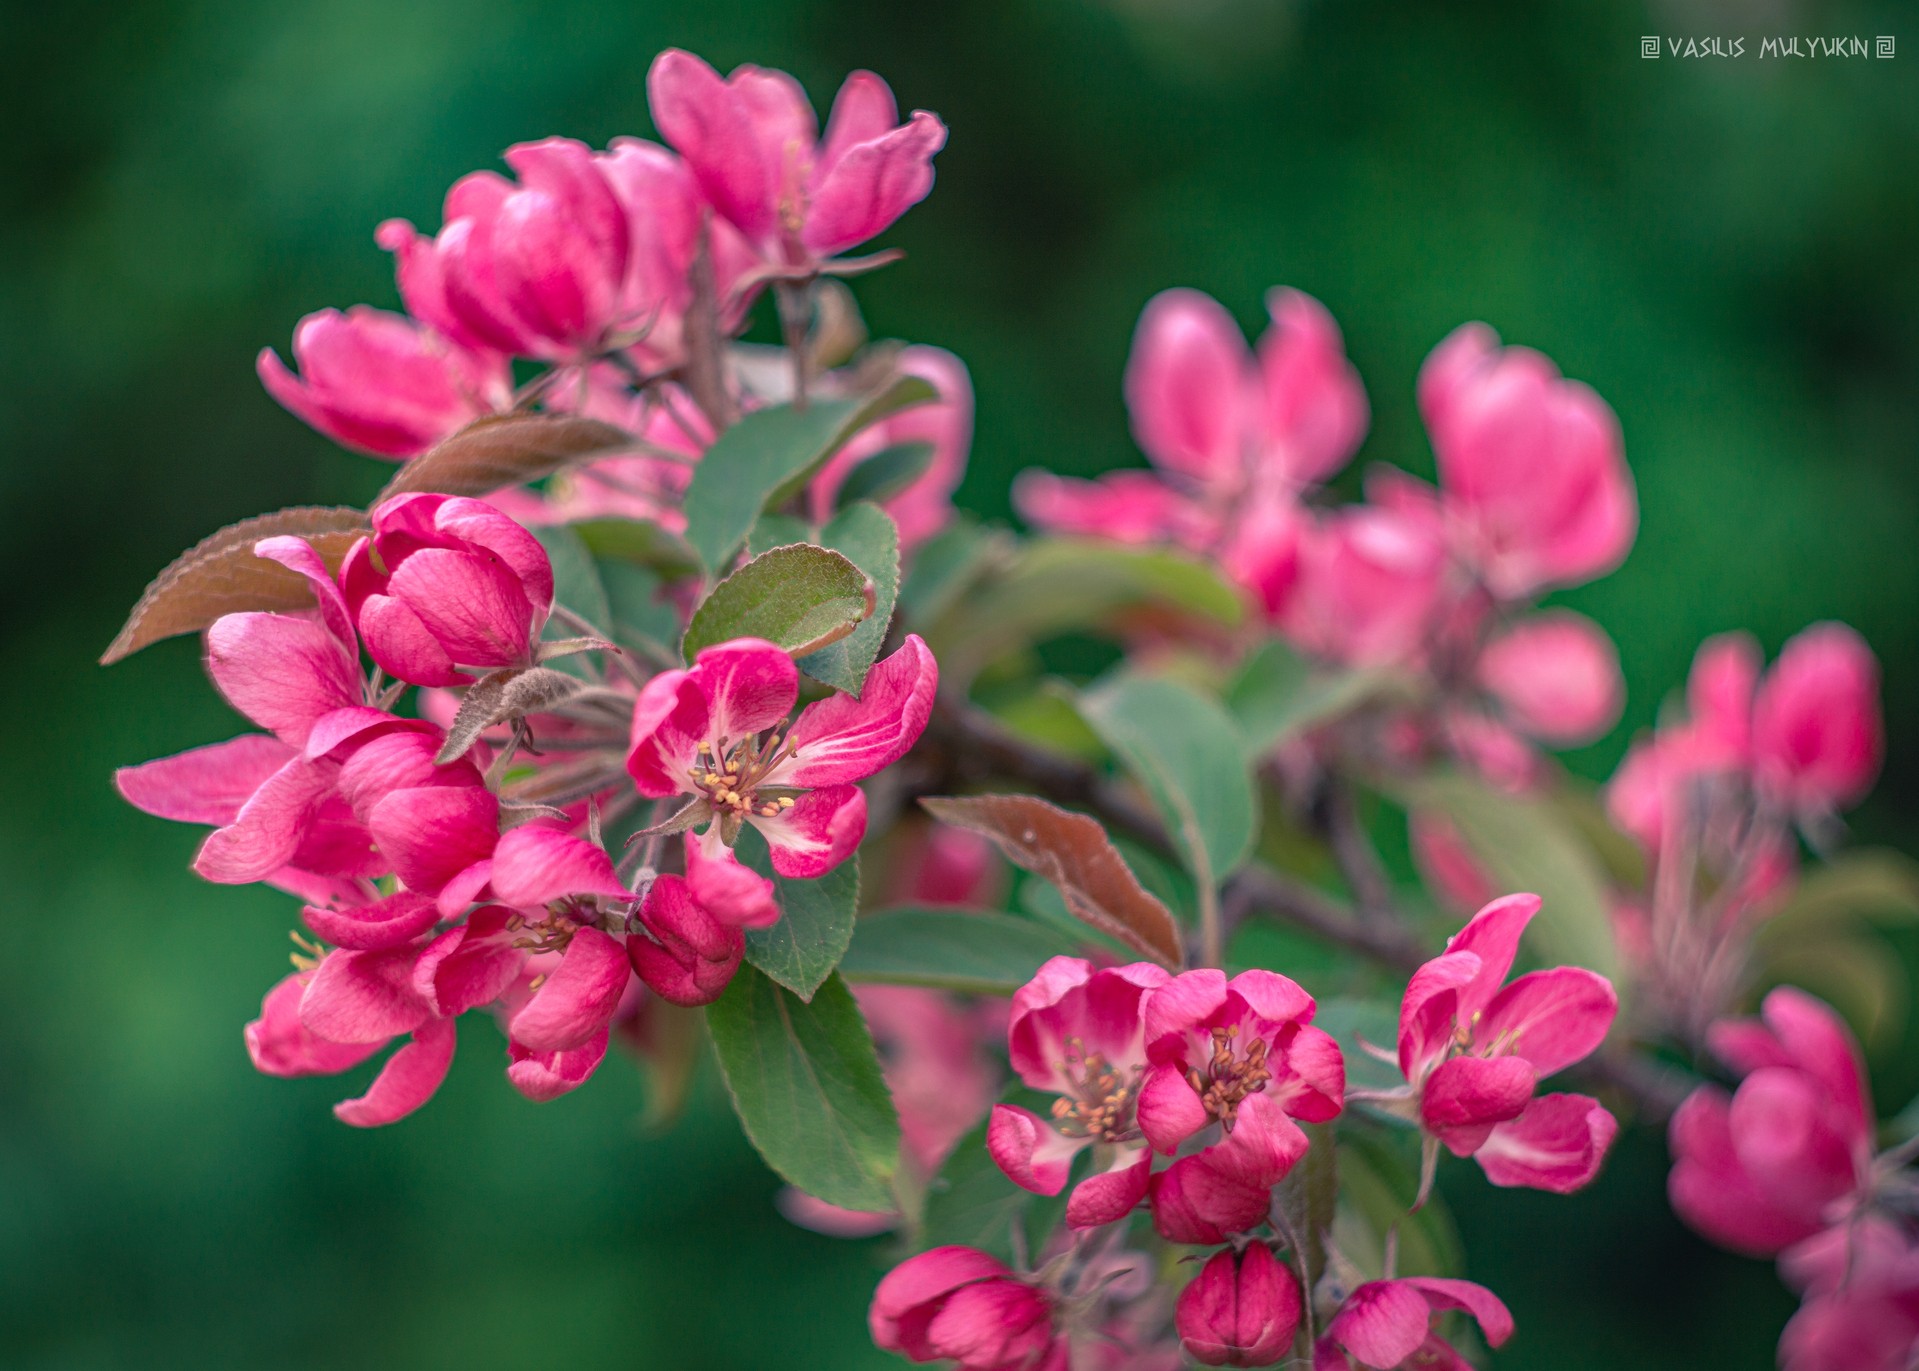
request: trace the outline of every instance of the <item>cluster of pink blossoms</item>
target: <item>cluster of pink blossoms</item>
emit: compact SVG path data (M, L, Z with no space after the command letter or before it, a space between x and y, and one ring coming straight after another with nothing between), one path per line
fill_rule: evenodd
M298 970L270 991L245 1038L256 1067L272 1075L338 1074L405 1036L365 1096L338 1106L340 1118L361 1126L389 1123L416 1109L437 1090L454 1054L453 1020L470 1009L496 1008L508 1033L509 1080L531 1099L549 1099L583 1084L605 1056L612 1022L644 986L676 1005L715 1000L742 961L742 928L778 919L771 881L740 864L729 845L743 820L768 834L776 872L808 880L849 856L865 830L858 781L898 760L925 727L938 671L917 637L874 668L862 700L834 694L788 718L797 699L797 671L783 650L750 638L708 648L690 670L659 673L641 690L606 683L573 697L575 716L555 723L577 745L599 744L614 776L622 754L640 795L692 794L683 875L651 873L643 893L626 888L597 836L599 814L632 804L609 779L562 811L502 798L502 767L486 742L447 762L445 728L390 711L404 686L469 685L484 672L537 670L540 632L553 606L553 575L543 546L513 521L479 500L410 494L376 509L373 534L353 544L336 579L302 539L268 538L255 551L305 575L319 605L313 613L230 613L208 629L208 668L235 709L265 730L121 771L119 789L134 805L165 818L214 825L193 866L215 883L265 882L305 900L302 918L316 939Z
M1168 543L1214 561L1263 611L1272 628L1314 658L1345 666L1398 668L1424 683L1430 697L1418 712L1392 712L1355 743L1399 768L1434 750L1460 758L1506 786L1529 785L1540 765L1529 739L1558 746L1592 740L1616 722L1624 699L1615 650L1599 626L1565 609L1527 612L1541 592L1583 584L1622 562L1637 531L1637 506L1616 420L1605 402L1528 348L1504 347L1484 324L1464 324L1437 347L1421 371L1417 395L1438 462L1437 490L1394 468L1371 473L1366 503L1328 507L1316 487L1350 460L1366 431L1368 403L1335 324L1322 305L1296 290L1275 290L1268 299L1272 323L1254 355L1223 308L1204 294L1179 288L1153 298L1140 321L1125 379L1135 437L1156 470L1114 473L1089 483L1028 471L1014 488L1020 512L1039 527L1135 543Z
M268 349L258 372L275 399L339 443L411 466L390 497L310 538L281 532L235 545L270 564L220 565L219 609L257 588L256 608L199 617L214 685L260 731L120 771L121 793L150 814L211 827L193 869L218 884L264 882L302 901L300 951L243 1036L254 1065L276 1077L343 1073L395 1048L340 1119L371 1127L417 1110L445 1078L467 1010L498 1017L512 1085L534 1101L570 1092L597 1070L614 1035L647 1039L649 1016L716 1004L732 985L782 997L783 1015L835 1012L830 1094L878 1094L868 1131L898 1127L898 1158L857 1177L798 1164L754 1129L749 1084L728 1080L794 1221L837 1235L918 1234L977 1126L979 1173L1021 1206L1059 1200L1059 1224L1029 1255L1022 1209L1008 1255L945 1242L900 1263L877 1286L869 1326L880 1347L970 1371L1152 1371L1310 1359L1315 1371L1462 1366L1459 1313L1497 1348L1515 1327L1503 1302L1473 1282L1401 1271L1391 1222L1377 1251L1342 1251L1347 1196L1308 1196L1310 1173L1340 1170L1334 1126L1408 1130L1421 1163L1404 1199L1426 1205L1442 1154L1473 1158L1489 1183L1567 1194L1597 1178L1620 1124L1597 1098L1544 1087L1616 1035L1704 1048L1740 1081L1697 1088L1671 1119L1673 1207L1708 1238L1778 1262L1805 1303L1780 1342L1785 1371L1904 1371L1919 1357L1919 1141L1881 1151L1859 1048L1833 1011L1797 989L1773 990L1758 1021L1728 1017L1756 982L1754 930L1790 897L1804 843L1828 852L1883 756L1876 661L1850 628L1821 623L1790 641L1770 669L1739 635L1702 646L1679 714L1635 744L1604 795L1644 874L1611 871L1612 937L1633 980L1634 1023L1605 975L1565 965L1510 977L1539 897L1510 894L1447 816L1409 799L1414 853L1433 892L1471 917L1404 987L1393 1048L1334 1038L1310 993L1276 970L1210 967L1114 848L1017 825L997 848L1065 892L1068 911L1158 960L1119 964L1111 942L1056 933L1089 956L1031 954L994 982L1011 1004L928 988L987 974L933 964L855 977L848 893L833 961L776 974L775 936L797 887L840 870L867 839L869 794L883 825L926 776L865 786L912 751L934 715L940 672L926 640L881 622L849 678L808 657L865 625L840 613L827 635L762 583L727 611L796 621L708 636L693 630L764 530L854 581L813 605L904 601L899 564L949 527L971 440L972 388L962 363L937 347L885 347L856 359L858 324L838 283L893 256L846 257L928 194L946 128L862 71L841 87L823 131L791 76L664 52L646 82L658 143L530 142L452 186L433 235L397 219L379 226L406 312L324 310L299 322L292 371ZM1364 439L1369 404L1330 314L1304 293L1276 289L1257 350L1214 300L1169 289L1145 307L1123 388L1150 469L1086 481L1026 472L1014 492L1026 521L1049 532L1176 549L1215 568L1248 611L1234 635L1153 618L1140 662L1176 639L1197 678L1260 662L1274 639L1366 689L1246 760L1246 782L1313 821L1354 901L1355 948L1394 936L1391 879L1333 814L1354 777L1392 786L1458 763L1521 804L1559 781L1541 749L1592 741L1620 718L1624 690L1613 644L1593 622L1539 600L1617 568L1636 536L1637 501L1611 408L1540 355L1467 323L1432 351L1416 385L1439 481L1375 470L1359 503L1335 505L1324 488ZM905 376L925 402L867 417L730 501L731 544L691 517L697 474L743 415L878 398ZM977 832L902 826L891 841L887 903L958 922L1006 903L999 856ZM645 574L656 618L618 647L557 592L549 526L599 526ZM587 452L533 450L527 466L435 471L437 457L529 422L591 435ZM858 503L887 548L866 563L824 546L839 515ZM1229 876L1198 864L1199 947L1218 949ZM192 599L193 558L234 553L217 535L148 592ZM776 309L784 350L738 342L763 294ZM1391 1066L1396 1084L1348 1084L1353 1047ZM945 758L947 779L992 779L993 758ZM984 554L945 566L961 589L998 569ZM1008 771L1022 783L1066 765L1044 754ZM956 936L976 953L1007 914ZM1157 805L1178 776L1136 774ZM857 986L814 1002L838 965ZM1069 800L1102 788L1068 769Z
M1521 894L1489 904L1410 980L1401 1009L1396 1062L1406 1080L1396 1091L1348 1090L1340 1044L1312 1023L1316 1002L1295 981L1271 971L1168 970L1151 963L1098 967L1081 958L1055 957L1014 997L1006 1042L1013 1071L1029 1089L1053 1097L1044 1116L1013 1103L995 1105L986 1136L992 1159L1017 1186L1050 1196L1072 1187L1063 1214L1075 1254L1110 1251L1142 1205L1165 1242L1214 1248L1177 1300L1173 1321L1179 1351L1205 1365L1262 1366L1286 1358L1301 1326L1306 1300L1296 1269L1275 1254L1302 1241L1276 1192L1316 1145L1302 1126L1331 1123L1350 1101L1401 1119L1421 1130L1430 1174L1440 1146L1477 1160L1492 1183L1567 1193L1593 1180L1618 1128L1611 1113L1581 1094L1536 1094L1537 1083L1592 1054L1613 1024L1617 1000L1607 980L1577 967L1529 973L1503 984L1539 899ZM1114 1314L1099 1265L1063 1256L1025 1274L974 1248L942 1247L912 1258L881 1282L870 1315L876 1340L918 1361L954 1360L969 1371L1059 1366ZM1495 1346L1512 1333L1512 1318L1496 1296L1469 1281L1392 1277L1359 1283L1318 1312L1315 1364L1322 1367L1458 1365L1457 1354L1429 1325L1436 1312L1468 1310ZM1152 1348L1128 1345L1129 1365L1154 1364Z

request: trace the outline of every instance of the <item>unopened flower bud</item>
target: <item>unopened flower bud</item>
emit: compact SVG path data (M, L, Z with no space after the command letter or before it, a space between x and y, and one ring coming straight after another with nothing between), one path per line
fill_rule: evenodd
M744 941L741 929L717 921L696 899L685 878L667 874L656 879L640 909L640 918L651 937L639 934L628 936L627 951L635 971L650 989L668 1001L690 1008L717 1000L735 974L743 957Z
M1291 1346L1303 1311L1299 1280L1264 1243L1252 1243L1242 1253L1226 1247L1212 1256L1180 1295L1176 1309L1176 1325L1184 1351L1202 1364L1220 1366L1264 1366L1281 1359Z

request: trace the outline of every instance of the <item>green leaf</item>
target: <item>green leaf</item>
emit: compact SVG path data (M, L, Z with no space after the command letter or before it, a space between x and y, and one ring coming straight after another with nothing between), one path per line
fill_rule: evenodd
M748 1137L775 1172L799 1188L832 1204L860 1211L885 1211L895 1204L890 1185L897 1166L900 1138L898 1121L870 1035L849 990L836 976L824 982L809 1004L751 966L743 966L724 995L706 1009L707 1023L727 1085Z
M1417 1164L1403 1153L1415 1133L1387 1134L1374 1130L1344 1129L1337 1148L1340 1194L1334 1237L1341 1251L1367 1275L1383 1274L1386 1234L1397 1231L1398 1275L1456 1277L1463 1269L1462 1247L1444 1199L1436 1194L1418 1212L1408 1212L1418 1189Z
M990 1115L959 1142L927 1189L919 1246L957 1245L973 1247L1012 1262L1017 1255L1013 1235L1016 1226L1022 1227L1027 1253L1041 1252L1046 1236L1058 1225L1071 1189L1070 1183L1056 1196L1039 1196L1014 1184L992 1160L985 1141ZM1017 1084L1001 1098L1045 1116L1052 1099Z
M1575 833L1549 800L1504 794L1472 776L1454 773L1434 775L1409 784L1400 791L1411 807L1432 808L1450 820L1500 893L1532 892L1542 897L1542 908L1529 927L1529 938L1546 960L1587 967L1620 983L1619 961L1609 911L1606 882L1596 854Z
M1038 967L1053 955L1075 955L1081 949L1061 933L1026 919L993 912L932 908L902 907L878 911L859 919L839 969L849 982L920 986L972 993L1009 995L1031 980Z
M611 614L607 595L591 552L579 532L570 526L554 525L528 529L546 550L553 571L556 602L604 632L610 629ZM550 639L574 636L578 630L557 619L549 619L544 636Z
M746 958L803 1000L810 1000L839 963L854 935L860 888L859 861L856 853L815 881L782 878L773 871L765 840L752 829L743 830L734 852L748 867L773 880L782 917L770 927L746 930Z
M695 612L685 634L682 653L690 663L703 648L740 637L763 638L796 655L842 639L871 614L874 591L864 572L842 554L807 544L793 544L764 553L718 584Z
M860 500L881 501L904 490L928 470L935 454L935 445L925 442L906 442L885 447L859 463L848 474L836 495L836 508L845 508Z
M933 387L920 378L901 376L875 395L837 400L815 400L804 409L788 404L751 412L719 436L695 469L683 503L687 519L686 539L709 571L724 569L765 507L779 504L796 492L854 433L880 417L938 398Z
M677 579L700 571L698 557L682 537L649 520L608 517L580 521L571 526L591 552L601 558L613 558L650 569L667 579Z
M1391 673L1378 670L1328 670L1317 666L1284 642L1275 640L1264 645L1245 661L1226 692L1226 702L1253 753L1262 755L1293 736L1347 712L1388 687L1394 679Z
M1398 1003L1341 996L1318 1000L1313 1025L1332 1036L1339 1044L1344 1058L1347 1080L1351 1087L1374 1089L1390 1089L1403 1084L1404 1080L1396 1066L1381 1061L1360 1049L1360 1039L1391 1052L1396 1048L1398 1025Z
M1251 854L1258 814L1249 750L1232 719L1215 699L1171 679L1124 674L1081 695L1081 709L1088 721L1147 790L1195 879L1203 884L1223 882Z
M817 542L844 555L864 574L876 590L871 614L843 640L810 654L798 662L800 668L815 679L858 697L867 676L885 641L894 610L900 579L899 535L894 521L875 504L859 503L845 507L821 532Z

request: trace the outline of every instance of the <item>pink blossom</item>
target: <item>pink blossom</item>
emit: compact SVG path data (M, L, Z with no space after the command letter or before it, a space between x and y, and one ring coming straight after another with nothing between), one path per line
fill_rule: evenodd
M1522 347L1501 348L1496 333L1482 324L1466 324L1447 337L1428 358L1419 375L1419 402L1437 456L1445 514L1461 555L1500 599L1521 599L1547 587L1581 584L1615 568L1629 551L1637 529L1637 505L1616 419L1608 405L1586 386L1564 379L1548 358Z
M1307 1139L1294 1121L1327 1122L1341 1112L1345 1066L1335 1039L1310 1025L1315 1003L1294 981L1272 972L1252 969L1227 980L1223 972L1210 968L1185 972L1153 990L1143 1010L1148 1065L1139 1088L1137 1125L1154 1149L1171 1156L1188 1140L1217 1125L1221 1139L1177 1161L1154 1184L1154 1217L1163 1235L1177 1241L1220 1241L1217 1236L1254 1226L1265 1217L1271 1189L1307 1151Z
M574 361L602 352L643 321L647 303L626 298L631 248L629 216L592 150L569 139L553 138L511 147L504 158L521 179L518 184L489 171L464 176L447 193L439 235L426 240L406 220L387 220L375 235L381 246L395 253L400 290L409 312L447 337L472 347L557 361Z
M1029 522L1044 528L1132 542L1171 542L1219 559L1224 569L1272 613L1278 613L1294 580L1300 534L1299 494L1347 462L1366 428L1367 405L1357 374L1346 359L1337 327L1321 304L1300 292L1276 288L1266 300L1273 322L1254 355L1225 309L1198 291L1175 288L1154 297L1140 318L1126 375L1126 394L1136 440L1157 469L1152 473L1118 471L1091 483L1026 471L1015 484L1015 505Z
M647 76L648 100L656 127L685 160L712 206L776 269L803 272L879 234L930 191L933 181L932 158L946 142L946 127L934 114L918 110L901 125L892 92L881 78L862 70L849 76L837 95L823 140L818 137L813 109L797 82L786 73L744 64L724 79L699 57L671 48L657 56Z
M1487 1343L1496 1349L1509 1339L1515 1327L1509 1310L1492 1292L1472 1282L1446 1278L1410 1277L1364 1283L1347 1296L1314 1349L1314 1371L1347 1371L1360 1366L1385 1371L1401 1367L1464 1369L1468 1366L1453 1347L1430 1330L1433 1315L1453 1310L1465 1310L1477 1321Z
M1788 642L1762 682L1753 701L1754 776L1761 796L1796 815L1813 816L1855 804L1864 796L1878 772L1883 750L1883 727L1880 716L1878 664L1869 647L1855 631L1840 623L1821 623L1805 629Z
M1266 1243L1254 1242L1240 1252L1228 1247L1212 1255L1179 1296L1175 1319L1183 1350L1201 1364L1215 1366L1265 1366L1281 1360L1289 1351L1302 1314L1303 1303L1298 1279L1290 1268L1279 1261Z
M341 568L340 584L371 657L393 677L422 686L470 685L469 672L532 665L535 644L554 602L553 574L545 550L523 527L481 500L415 492L390 499L373 511L373 535L354 544Z
M698 903L684 877L663 874L653 882L638 913L647 933L629 935L626 945L633 969L651 990L675 1005L696 1006L712 1002L727 988L743 957L744 939L738 927L717 921Z
M1416 971L1402 1000L1396 1060L1408 1083L1407 1095L1429 1140L1424 1195L1438 1143L1459 1156L1474 1156L1493 1184L1570 1192L1593 1180L1618 1129L1615 1119L1595 1101L1580 1095L1534 1095L1539 1081L1585 1058L1600 1046L1617 1012L1617 998L1608 980L1584 968L1562 967L1525 974L1504 985L1524 930L1541 905L1537 895L1510 895L1486 905L1449 941L1445 952Z
M1497 700L1513 725L1535 738L1558 745L1575 745L1597 739L1618 721L1626 696L1616 651L1608 635L1588 618L1564 609L1527 615L1488 642L1477 660L1478 682Z
M881 495L878 501L898 525L902 551L909 551L942 530L953 516L952 496L965 472L972 437L973 395L965 365L951 353L931 347L913 345L900 351L898 372L924 379L936 389L938 399L882 419L862 430L823 467L809 487L807 499L815 522L822 524L831 519L838 494L853 471L880 452L905 444L929 444L933 454L925 470L897 490Z
M1437 524L1420 514L1382 505L1347 506L1305 522L1300 536L1297 579L1293 592L1276 605L1276 620L1288 637L1313 654L1354 666L1406 664L1418 659L1433 628L1447 569L1445 549Z
M394 1036L407 1033L411 1039L388 1059L365 1094L338 1104L334 1111L343 1122L362 1127L392 1123L419 1108L436 1092L452 1060L455 1036L452 1022L386 1010L386 1021L398 1025L390 1034L368 1029L387 982L377 981L356 993L357 985L343 992L358 1008L359 1018L341 1018L350 1035L338 1041L321 1036L309 1025L304 1009L310 976L296 974L281 981L263 1000L260 1018L247 1025L244 1036L249 1055L259 1071L276 1076L333 1075L349 1070L380 1050ZM320 971L346 954L334 953L320 964ZM398 964L389 956L386 965Z
M404 458L418 454L475 419L507 409L513 397L508 360L499 353L455 344L402 317L362 305L344 312L330 309L307 315L295 328L293 350L301 372L297 378L269 347L256 359L259 378L275 399L314 428L347 446L383 457Z
M1676 1161L1667 1186L1674 1209L1694 1228L1721 1245L1753 1255L1771 1255L1842 1220L1869 1180L1875 1122L1858 1046L1843 1022L1824 1004L1794 987L1780 987L1765 997L1760 1020L1727 1020L1714 1025L1708 1036L1713 1052L1745 1078L1731 1097L1714 1085L1700 1086L1675 1113L1668 1134Z
M865 831L865 798L855 784L904 756L925 728L937 687L937 665L919 636L909 634L901 648L870 670L859 699L838 693L804 708L789 727L785 721L797 699L798 673L789 654L760 639L739 639L703 650L692 669L662 672L646 684L635 707L627 769L642 797L685 795L698 807L693 827L706 824L704 835L687 835L688 877L694 896L713 917L733 925L763 926L778 918L769 882L737 863L730 846L743 824L752 823L770 843L774 871L786 878L813 879L833 868L854 850Z
M1008 1034L1012 1070L1031 1088L1057 1096L1049 1121L1015 1105L995 1105L989 1126L988 1147L994 1160L1013 1182L1036 1193L1055 1195L1065 1186L1074 1157L1087 1146L1104 1145L1112 1151L1110 1168L1079 1183L1069 1200L1065 1219L1074 1228L1095 1228L1128 1214L1146 1195L1152 1159L1135 1113L1147 1064L1144 1016L1147 995L1171 979L1164 970L1148 962L1096 970L1083 958L1053 957L1014 995Z
M918 1254L893 1269L877 1286L869 1314L869 1325L875 1345L917 1362L952 1361L963 1371L1067 1371L1070 1347L1055 1329L1053 1300L1045 1289L1022 1278L987 1253L961 1246L944 1246Z
M1806 1296L1804 1305L1785 1328L1778 1348L1781 1371L1908 1371L1919 1352L1919 1248L1905 1229L1885 1217L1868 1216L1828 1229L1788 1250L1781 1258L1782 1275Z

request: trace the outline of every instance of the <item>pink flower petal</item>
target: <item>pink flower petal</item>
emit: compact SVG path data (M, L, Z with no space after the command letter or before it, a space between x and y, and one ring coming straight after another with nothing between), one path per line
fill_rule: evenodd
M852 855L866 832L866 800L859 787L850 784L828 786L802 794L792 807L775 816L749 815L749 820L762 834L770 845L772 866L779 875L789 879L814 879L824 874Z
M623 944L595 927L576 928L559 965L509 1022L509 1033L514 1041L535 1052L554 1052L577 1048L606 1028L625 990L632 972Z
M817 179L801 237L808 250L821 257L830 257L875 237L930 192L934 179L932 159L946 143L947 129L937 115L917 110L905 124L846 149Z
M840 692L803 709L787 737L795 755L769 775L766 784L820 787L852 782L871 776L899 759L917 742L930 716L938 685L938 668L931 652L917 634L908 634L901 648L872 667L858 699Z
M510 1063L506 1072L508 1080L523 1096L535 1102L546 1102L574 1090L592 1076L605 1056L609 1040L609 1030L603 1028L581 1046L564 1051L536 1052L515 1041L508 1042Z
M1624 705L1625 689L1616 651L1608 635L1592 621L1565 609L1530 614L1488 644L1481 654L1476 671L1482 685L1498 699L1513 723L1534 737L1555 744L1577 744L1594 740L1616 724Z
M266 779L241 807L231 823L207 836L192 866L195 872L210 882L236 884L258 881L293 863L301 842L332 790L338 767L329 763L308 763L295 757Z
M392 575L389 585L392 597L405 603L456 666L494 668L523 665L529 661L535 614L518 577L497 558L463 550L426 548L410 553Z
M1065 1215L1067 1226L1077 1230L1097 1228L1117 1221L1129 1214L1146 1198L1152 1167L1151 1150L1141 1147L1131 1150L1121 1149L1108 1170L1088 1177L1077 1185L1069 1198Z
M566 896L597 894L625 902L637 897L619 883L608 854L597 845L542 823L519 826L500 836L492 856L491 884L495 897L507 905L533 910Z
M1480 968L1475 978L1459 991L1458 1012L1461 1022L1470 1022L1482 1012L1498 993L1514 961L1522 934L1543 903L1536 894L1515 894L1496 899L1480 910L1447 944L1447 953L1471 952L1480 958Z
M1136 1116L1140 1129L1154 1148L1166 1155L1172 1155L1185 1140L1209 1125L1212 1119L1177 1062L1163 1062L1149 1067L1141 1083Z
M299 1010L305 987L303 975L295 974L282 979L263 999L259 1018L245 1025L244 1040L251 1062L264 1074L287 1078L314 1075L333 1075L352 1068L378 1051L384 1040L361 1043L336 1043L318 1037L302 1023Z
M368 951L335 951L325 957L307 982L300 1005L300 1018L310 1032L336 1043L382 1042L413 1030L432 1017L431 1007L414 992L411 977L418 950L409 946Z
M207 632L208 669L222 695L246 717L294 748L302 745L313 722L336 708L361 704L358 662L345 644L316 619L271 613L250 612L224 615Z
M698 903L715 919L735 927L767 927L778 921L780 913L772 881L745 867L721 840L715 823L703 837L687 833L684 846L687 880Z
M669 671L654 675L640 691L632 720L630 750L625 767L642 797L663 798L691 791L688 772L699 760L698 745L712 736L710 703L700 683L686 671Z
M1410 1280L1369 1281L1352 1292L1328 1326L1328 1335L1369 1367L1395 1368L1411 1356L1426 1339L1429 1317L1428 1299Z
M1067 1138L1031 1112L1015 1105L996 1104L988 1121L987 1148L994 1161L1012 1182L1036 1194L1057 1195L1064 1186L1074 1157L1091 1140Z
M1481 975L1480 957L1470 952L1449 952L1422 965L1411 978L1402 1001L1397 1042L1399 1066L1408 1081L1415 1081L1450 1049L1457 1020L1459 991Z
M1531 1099L1537 1078L1532 1065L1520 1057L1456 1057L1440 1064L1426 1081L1420 1096L1421 1123L1461 1156L1471 1154L1484 1139L1484 1128L1517 1117Z
M1539 1189L1561 1194L1579 1190L1595 1179L1619 1127L1615 1118L1596 1101L1582 1095L1550 1094L1533 1099L1516 1119L1497 1125L1474 1156L1493 1185Z
M1617 996L1607 979L1582 967L1561 967L1520 976L1494 996L1473 1032L1476 1045L1515 1053L1529 1061L1543 1078L1587 1057L1602 1044L1617 1012Z
M374 902L338 908L328 908L309 905L302 910L302 919L318 938L348 950L374 950L402 946L431 928L439 917L433 900L409 891L400 891Z
M1296 290L1274 289L1266 298L1272 324L1258 344L1258 363L1262 385L1258 421L1262 429L1264 468L1294 487L1320 481L1347 463L1365 431L1368 418L1367 399L1357 371L1346 358L1340 331L1329 312L1317 300Z
M702 650L688 675L706 698L710 713L705 736L718 749L723 742L728 746L783 722L797 700L798 671L789 655L774 644L760 639L739 638Z
M475 910L464 925L444 933L421 949L412 970L411 991L441 1017L452 1017L500 999L519 976L528 959L528 951L513 944L522 937L512 926L513 912L497 905Z
M1148 302L1137 327L1125 375L1125 393L1136 440L1149 457L1163 469L1202 481L1231 481L1245 461L1245 438L1252 415L1254 371L1250 351L1236 323L1216 301L1196 290L1178 289L1163 291Z
M498 838L498 799L484 788L468 786L428 786L395 791L379 802L368 816L368 828L405 886L431 896L470 865L491 855Z
M146 813L175 821L223 826L233 823L245 802L290 759L291 749L271 735L254 733L122 769L115 772L115 785L126 800Z
M1502 1346L1514 1332L1514 1320L1504 1303L1488 1289L1475 1283L1457 1279L1434 1277L1407 1277L1402 1282L1420 1293L1434 1310L1462 1310L1468 1312L1479 1324L1488 1344L1495 1349Z
M387 1061L365 1095L336 1104L334 1112L343 1122L356 1127L373 1127L393 1123L421 1107L438 1089L450 1067L456 1044L456 1032L453 1020L440 1019L427 1022L413 1033L412 1041L402 1047Z

